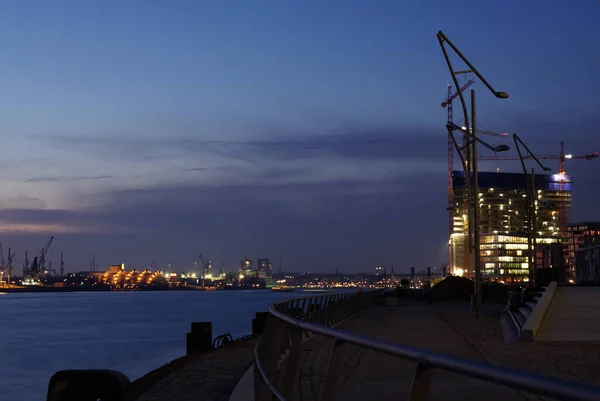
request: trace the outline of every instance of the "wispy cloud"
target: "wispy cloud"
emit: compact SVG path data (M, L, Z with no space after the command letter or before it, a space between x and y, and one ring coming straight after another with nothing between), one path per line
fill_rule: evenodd
M324 133L317 131L296 133L293 129L278 128L276 132L267 128L261 132L244 133L244 137L253 139L227 139L221 140L203 139L202 135L194 136L175 136L167 138L147 137L85 136L47 135L36 137L60 149L67 147L97 154L99 148L110 149L110 155L120 158L125 153L131 158L137 159L161 155L176 158L186 154L214 154L237 157L242 157L249 153L267 154L271 158L279 159L302 158L329 154L355 158L391 158L409 154L413 156L418 148L418 154L430 153L433 144L439 140L439 136L429 130L415 129L401 126L393 127L366 126L346 128L329 129Z
M426 192L413 190L416 179L387 179L374 182L347 179L337 182L290 183L277 185L245 184L215 186L193 185L175 185L113 191L104 209L71 211L63 210L0 210L0 231L6 235L30 237L36 234L60 234L56 239L68 249L85 234L93 235L94 246L87 245L89 252L104 253L115 258L132 257L142 265L159 252L164 262L185 266L187 258L193 258L199 245L216 261L246 254L250 257L265 255L275 260L284 256L286 268L302 270L307 264L325 270L340 263L343 270L371 270L374 255L385 255L385 262L395 257L414 264L428 250L419 248L418 241L411 239L398 240L398 234L407 226L414 227L415 237L422 234L435 241L431 233L439 232L442 240L445 211L444 197L434 192L437 187L443 192L444 175L439 181ZM439 224L420 224L418 219L425 215L439 215ZM356 249L351 258L341 257L349 249ZM407 203L409 191L412 203ZM439 208L434 206L439 198ZM315 265L315 255L319 256Z
M425 174L433 169L438 169L437 163L444 160L444 136L423 130L415 130L404 127L362 127L356 128L331 130L323 134L306 133L292 136L285 130L278 135L267 133L252 139L205 140L199 137L148 138L120 137L43 137L53 146L59 147L70 146L74 151L92 154L106 154L100 148L104 148L121 163L125 154L127 162L150 162L148 168L156 171L150 173L142 170L145 165L131 166L136 172L127 176L134 178L156 177L189 172L207 172L202 178L216 177L220 181L228 176L235 179L251 176L259 180L272 180L279 183L285 177L301 180L303 175L311 182L318 174L328 181L334 178L351 178L370 170L372 179L377 180L379 175L385 175L387 170L395 170L399 173L410 171L413 175L418 170ZM157 155L161 155L159 165L150 161ZM61 181L66 179L50 177L47 181ZM185 165L190 167L175 167Z
M35 177L24 180L23 182L56 182L77 181L103 180L113 178L115 177L111 175L99 175L97 176L93 176L71 177Z

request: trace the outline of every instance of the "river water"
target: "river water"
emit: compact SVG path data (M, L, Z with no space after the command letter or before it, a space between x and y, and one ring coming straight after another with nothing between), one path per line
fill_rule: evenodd
M230 332L235 337L251 334L251 322L256 311L265 311L276 301L300 295L299 293L275 293L268 291L206 291L108 292L0 294L0 401L45 401L48 380L57 370L90 368L119 370L133 380L158 367L185 354L185 337L192 321L211 321L213 325L213 336Z

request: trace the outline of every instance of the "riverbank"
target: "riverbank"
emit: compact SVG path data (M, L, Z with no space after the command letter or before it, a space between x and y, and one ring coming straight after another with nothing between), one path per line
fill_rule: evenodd
M145 287L137 289L116 289L104 287L82 287L78 286L68 287L32 286L20 287L12 287L10 288L6 287L0 288L0 293L48 293L57 292L62 293L85 292L116 292L149 291L216 291L213 289L207 289L206 287L186 285L188 286L160 287ZM221 291L231 291L228 289L226 290L218 290Z

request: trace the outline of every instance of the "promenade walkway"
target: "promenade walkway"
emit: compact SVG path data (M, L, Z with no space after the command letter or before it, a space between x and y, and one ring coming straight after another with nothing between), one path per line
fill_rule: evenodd
M150 384L146 385L141 381L137 385L134 383L134 400L141 401L227 401L231 393L243 375L251 365L253 361L256 340L252 339L227 346L221 349L193 354L182 358L175 363L173 368L159 381L150 380Z
M559 287L553 299L549 309L543 321L535 341L593 341L600 342L600 287Z
M375 307L344 323L340 328L354 332L478 361L483 361L571 380L597 384L600 378L600 347L594 343L526 343L504 342L499 316L504 305L486 305L484 318L476 320L471 316L468 303L415 303L397 307ZM349 346L346 361L342 371L337 400L396 400L407 396L414 370L414 363L355 346ZM483 399L487 401L502 400L539 400L539 397L449 372L434 371L431 384L431 400L458 400ZM317 400L328 359L331 339L316 337L304 347L294 399L304 401Z
M374 307L343 323L339 328L361 334L423 348L464 358L530 371L554 377L596 385L600 384L600 341L568 341L504 342L499 315L506 307L501 304L484 304L484 317L478 320L472 317L469 304L461 302L415 303L393 307ZM145 388L137 388L140 395L135 401L192 400L225 401L253 361L255 340L249 340L219 350L201 353L182 358L171 371ZM373 401L404 399L408 393L415 365L410 362L349 344L339 384L338 401L366 400ZM431 400L473 400L483 399L487 401L540 400L540 397L448 372L434 371L431 383ZM318 400L322 382L327 365L332 342L330 338L317 336L304 343L293 400L298 401ZM252 381L241 391L252 401Z

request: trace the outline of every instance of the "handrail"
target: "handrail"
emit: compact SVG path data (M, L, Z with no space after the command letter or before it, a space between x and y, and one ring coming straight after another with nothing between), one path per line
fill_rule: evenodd
M431 369L440 369L450 371L486 381L537 394L563 400L594 401L600 400L600 388L571 382L524 371L468 360L384 340L368 337L329 327L332 322L327 314L339 315L341 311L345 318L356 312L369 306L364 303L357 308L351 307L360 304L361 298L375 292L344 294L315 303L315 297L302 298L273 304L269 309L270 315L270 333L265 332L255 349L255 400L260 401L269 399L273 396L282 401L289 399L293 388L296 369L299 361L295 359L294 351L299 350L301 337L292 334L307 331L335 339L329 366L323 387L322 399L329 399L331 394L324 395L328 391L334 391L336 371L336 344L349 343L417 362L417 366L410 399L426 399L429 376L422 373ZM277 354L277 339L283 340L283 353L288 355L287 366L283 366L283 376L278 378L278 370L282 365L280 355L262 355L267 351ZM324 305L319 315L310 316L310 305ZM372 305L381 299L376 296L370 295ZM263 342L268 345L268 349L260 346ZM283 383L281 387L276 386L278 381ZM292 315L285 312L294 312Z

